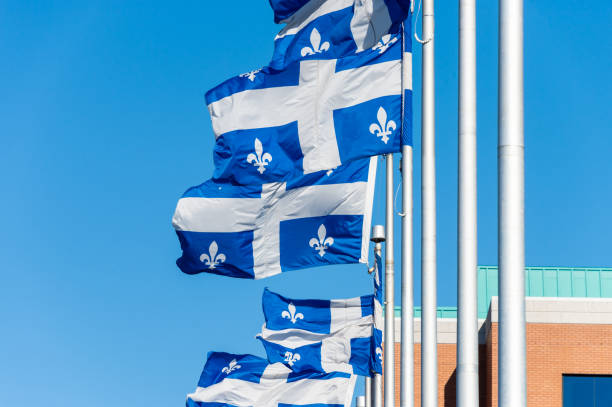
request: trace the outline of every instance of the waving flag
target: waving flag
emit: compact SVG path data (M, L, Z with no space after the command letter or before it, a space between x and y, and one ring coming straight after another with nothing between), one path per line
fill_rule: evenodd
M286 24L276 37L274 43L274 52L270 67L280 69L293 62L305 59L337 59L373 47L388 34L398 33L399 24L409 16L410 0L269 0L275 14L275 22Z
M280 362L297 372L313 371L326 372L340 371L366 376L374 372L381 373L382 331L375 326L374 315L376 310L374 294L350 299L326 300L307 300L289 299L265 289L263 296L263 309L266 322L258 338L263 344L270 362Z
M186 407L224 406L231 407L274 407L298 405L309 405L337 407L341 406L350 407L356 377L345 373L324 374L313 372L297 374L279 363L270 365L265 359L250 355L239 355L217 352L210 352L195 392L187 395Z
M399 151L402 103L401 70L401 41L394 37L376 49L339 60L309 60L295 63L281 71L265 68L249 77L236 76L206 93L206 97L216 139L214 151L215 169L213 178L245 185L281 181L323 170L331 169L355 159Z
M238 186L211 180L188 190L178 202L173 221L184 253L176 262L182 271L189 274L206 272L234 277L259 279L290 270L323 265L367 262L376 162L375 158L356 161L332 171L314 173L291 181L251 186Z

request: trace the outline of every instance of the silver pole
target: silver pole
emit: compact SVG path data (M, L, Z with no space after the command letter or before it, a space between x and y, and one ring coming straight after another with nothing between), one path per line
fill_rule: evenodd
M525 315L525 283L524 202L524 118L523 65L523 0L499 0L499 57L498 156L498 219L499 293L499 350L498 359L499 373L498 390L500 407L517 407L526 406L526 348Z
M458 282L457 286L458 300L457 345L457 407L479 406L478 363L478 325L477 302L477 175L476 140L476 0L459 0L459 119L458 128L459 134L458 175Z
M373 407L382 407L382 376L379 374L375 374L372 378L371 382L372 388L372 399Z
M412 146L404 145L402 149L402 210L403 214L402 221L402 232L401 285L401 345L400 366L401 370L400 389L400 407L414 407L414 343L413 308L414 304L413 287L413 203L412 199L413 183L413 151Z
M376 372L371 379L366 376L366 386L370 385L370 402L372 407L382 407L382 376ZM384 242L386 237L383 225L373 225L370 240L375 243L374 251L376 256L382 256L382 242ZM381 270L376 271L380 277ZM376 263L374 267L378 267ZM367 394L367 388L366 390L366 396Z
M394 348L394 250L393 205L393 154L386 154L386 227L385 264L385 320L384 343L384 401L385 407L394 407L395 397L395 388L394 381L395 377Z
M366 407L366 403L365 396L358 396L356 399L356 407Z
M365 378L365 382L364 386L365 390L365 407L373 407L372 404L372 391L371 393L372 387L372 381L371 377L367 376Z
M434 0L423 0L422 34L425 42L422 48L422 185L422 267L421 271L422 275L421 362L421 405L425 407L438 407L437 358L437 327L436 292L436 197L435 158L435 99L434 60Z

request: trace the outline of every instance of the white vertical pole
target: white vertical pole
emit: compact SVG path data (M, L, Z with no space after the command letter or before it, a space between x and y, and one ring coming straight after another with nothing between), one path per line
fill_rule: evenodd
M406 114L412 114L411 107L407 112L406 107L408 97L412 98L412 56L411 37L412 32L409 17L402 26L402 123L402 148L401 171L402 180L401 265L401 338L400 361L400 407L414 407L414 326L413 322L414 310L414 301L413 272L414 266L413 257L413 149L410 138L412 129L407 126L411 123Z
M523 0L499 0L499 55L498 158L498 219L499 293L499 350L498 359L499 373L498 390L500 407L519 407L526 406L526 347L525 314L525 269L524 216L524 111L523 64Z
M413 279L413 203L412 199L413 187L413 151L412 146L402 145L402 230L401 297L401 351L400 366L401 370L400 407L414 407L414 333L413 316L414 312Z
M372 394L372 401L373 407L383 407L382 398L382 376L379 374L375 374L372 378L371 382L372 388L371 392Z
M423 0L423 7L422 34L425 42L422 48L422 193L422 270L422 301L421 356L422 363L421 376L421 398L423 407L438 407L437 356L437 320L436 297L436 190L435 167L435 123L434 38L434 0Z
M394 359L394 248L393 207L393 154L386 154L386 223L385 227L386 231L385 260L385 320L384 343L384 403L385 407L394 407L395 401L394 371L395 367Z
M458 130L459 134L458 175L458 282L457 286L458 300L457 345L457 407L479 406L478 377L478 330L477 297L477 170L476 145L476 0L459 0L459 115Z
M365 382L364 386L365 390L365 406L368 407L373 407L372 404L372 392L371 394L372 386L371 381L372 381L371 377L367 376L365 378Z
M356 399L356 407L366 407L366 403L365 396L358 396Z

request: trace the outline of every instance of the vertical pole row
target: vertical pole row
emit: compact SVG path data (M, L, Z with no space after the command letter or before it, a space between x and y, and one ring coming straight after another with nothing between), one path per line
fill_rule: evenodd
M394 359L394 251L393 198L393 154L386 154L386 218L385 275L385 320L384 343L384 407L394 407L395 401L394 371L395 367Z
M477 164L476 139L476 0L459 0L459 88L458 143L459 147L458 160L458 282L457 287L458 309L457 334L457 406L462 407L478 406L479 401L478 380L478 330L477 297Z
M422 50L422 197L422 302L421 353L422 366L421 373L421 395L423 407L438 407L437 356L436 267L436 186L435 163L435 123L434 38L434 0L423 0L423 17L422 28L424 42Z
M498 206L499 305L499 326L498 383L499 407L517 407L526 406L526 368L525 289L524 197L524 102L523 79L523 0L499 0L499 47L498 156Z

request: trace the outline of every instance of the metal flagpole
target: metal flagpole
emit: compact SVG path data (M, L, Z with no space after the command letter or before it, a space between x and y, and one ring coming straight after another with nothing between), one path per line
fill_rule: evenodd
M386 235L385 258L385 321L384 344L384 402L385 407L394 407L395 397L395 388L394 381L395 377L394 350L394 272L393 211L393 154L386 154Z
M499 58L498 155L498 204L499 319L498 390L500 407L517 407L526 406L526 347L525 314L525 285L524 200L524 103L523 80L523 0L499 0Z
M401 338L400 361L400 407L414 407L414 340L413 309L414 305L413 286L413 152L412 145L403 142L407 135L402 133L402 155L401 164L402 190L401 273ZM402 117L402 132L407 132L411 130L406 127L406 117L405 100L407 91L412 89L411 71L412 66L411 59L412 54L406 51L406 36L411 34L403 25L402 30L403 48L402 61L402 86L403 90Z
M366 386L370 385L370 399L371 407L382 407L382 378L381 374L375 373L371 379L366 376ZM382 242L384 242L386 237L384 227L381 225L373 225L370 240L375 243L375 249L374 247L375 256L382 257ZM375 258L375 263L374 267L378 269L378 263ZM380 279L381 269L376 272ZM366 397L367 395L367 388L366 390Z
M364 386L365 390L365 406L368 407L373 407L372 404L372 392L371 394L372 386L371 381L372 381L371 377L367 376L365 378L365 382Z
M401 372L400 407L414 407L414 343L413 306L414 302L413 291L413 205L412 196L413 186L412 182L413 170L413 153L412 146L404 145L402 149L402 200L403 204L402 233L401 308L401 347L400 364Z
M372 394L372 403L373 407L382 407L382 376L379 374L375 374L372 378L371 382L372 388L371 392Z
M459 135L458 176L458 282L457 286L458 300L457 343L457 407L470 407L479 405L478 378L478 331L477 298L477 184L476 135L476 8L476 0L459 0L459 116L458 129Z
M423 0L423 10L422 29L424 41L422 48L422 185L422 256L422 266L421 270L422 280L421 359L421 402L423 407L437 407L438 403L437 360L437 321L436 298L436 209L435 144L434 48L434 0Z

